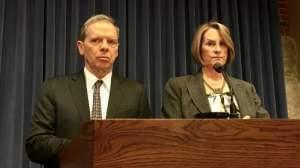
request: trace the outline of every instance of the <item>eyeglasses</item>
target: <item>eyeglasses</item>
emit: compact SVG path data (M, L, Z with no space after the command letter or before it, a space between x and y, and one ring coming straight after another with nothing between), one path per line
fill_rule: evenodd
M114 48L116 48L119 44L117 39L107 38L98 38L96 39L92 39L91 42L92 44L97 45L102 45L100 46L104 45L105 42L109 47Z

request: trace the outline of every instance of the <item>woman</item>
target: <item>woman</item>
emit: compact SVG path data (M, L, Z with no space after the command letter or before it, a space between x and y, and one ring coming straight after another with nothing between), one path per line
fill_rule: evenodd
M194 36L192 47L192 55L195 62L201 65L201 71L196 74L170 79L167 83L165 88L163 100L162 117L165 118L195 118L196 115L208 112L224 112L224 114L237 113L242 118L269 118L268 112L262 107L260 99L257 94L253 85L244 81L230 77L226 78L222 73L218 73L214 68L214 65L219 65L224 66L231 63L234 59L235 55L234 46L229 29L224 25L217 22L210 22L199 27ZM231 103L231 99L235 100Z

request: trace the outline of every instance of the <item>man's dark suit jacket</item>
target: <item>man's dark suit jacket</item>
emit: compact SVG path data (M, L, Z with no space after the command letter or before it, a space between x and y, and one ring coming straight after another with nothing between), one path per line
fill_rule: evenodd
M196 113L206 112L210 112L210 108L208 100L203 83L202 73L197 73L197 74L174 78L169 80L166 85L164 93L163 101L162 116L164 118L195 118ZM262 107L260 99L256 93L255 89L253 85L247 82L237 79L230 77L230 83L233 90L239 106L241 117L248 115L252 118L268 118L269 116L268 112Z
M80 129L81 124L90 120L90 112L88 102L86 84L84 74L85 73L82 72L65 77L57 78L48 80L43 83L42 92L36 104L32 119L32 128L29 136L26 141L26 149L29 157L32 161L44 164L45 168L50 167L58 167L58 155L64 146L70 142L70 139L78 134ZM148 104L148 100L143 86L137 82L116 75L112 75L109 102L107 112L107 118L147 118L151 117Z

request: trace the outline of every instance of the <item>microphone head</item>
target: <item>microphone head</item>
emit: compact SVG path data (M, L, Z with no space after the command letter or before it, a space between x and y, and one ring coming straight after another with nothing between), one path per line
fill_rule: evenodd
M217 63L213 65L214 70L219 73L222 73L224 70L224 68L222 64L218 63Z

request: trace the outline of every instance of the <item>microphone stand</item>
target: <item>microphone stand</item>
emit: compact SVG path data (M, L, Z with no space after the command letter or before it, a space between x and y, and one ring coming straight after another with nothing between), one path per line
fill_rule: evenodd
M231 100L230 105L230 111L229 118L240 118L240 114L234 103L234 96L233 98L234 93L233 88L230 86L232 86L228 76L223 70L222 73L224 78L228 83L228 84L230 91L230 96Z
M229 87L230 93L231 102L230 103L230 109L229 118L240 118L240 114L234 103L234 96L233 98L234 93L231 83L227 74L225 73L224 68L220 63L217 63L212 67L217 71L215 72L222 73L223 77L224 77L225 81L227 81ZM226 109L225 110L226 112Z

